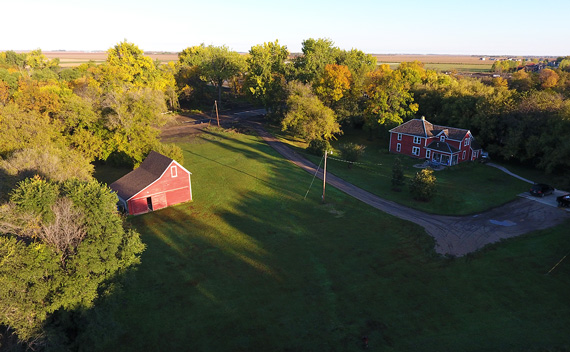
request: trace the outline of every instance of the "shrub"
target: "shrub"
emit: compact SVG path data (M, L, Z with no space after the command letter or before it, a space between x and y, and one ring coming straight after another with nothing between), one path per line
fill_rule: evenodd
M365 146L353 143L347 143L339 146L340 153L342 158L350 162L347 167L351 168L352 167L352 163L357 161L362 155L364 153L365 147Z
M180 147L174 144L167 144L161 143L156 146L154 150L159 153L168 157L176 161L180 164L183 165L184 161L184 158L182 150Z
M429 201L435 193L436 179L432 169L428 168L422 170L417 172L410 185L410 191L414 199L424 201Z
M401 186L403 186L405 182L405 177L403 172L403 168L400 157L396 157L394 161L392 172L392 181L391 179L392 186L392 190L400 192L401 190Z
M307 152L316 155L322 156L326 150L331 150L332 148L330 144L327 140L319 139L315 139L310 141L309 146L306 148Z

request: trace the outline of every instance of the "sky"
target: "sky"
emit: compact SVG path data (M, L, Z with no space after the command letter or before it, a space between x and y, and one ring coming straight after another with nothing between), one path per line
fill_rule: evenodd
M254 45L277 40L292 52L300 52L303 40L310 38L329 38L340 48L348 50L354 48L373 54L525 55L542 56L570 56L570 0L547 3L527 0L479 0L475 1L453 0L327 0L264 0L100 0L0 0L3 14L1 23L0 50L52 50L85 51L106 50L125 39L146 51L163 51L178 52L188 47L201 44L220 46L225 45L234 51L247 52Z

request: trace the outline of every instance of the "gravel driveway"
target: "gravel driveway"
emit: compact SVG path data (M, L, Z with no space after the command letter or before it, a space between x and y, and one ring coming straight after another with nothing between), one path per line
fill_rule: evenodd
M570 218L570 213L562 209L530 199L521 198L504 205L479 214L467 216L443 216L424 213L381 198L371 193L361 189L327 172L327 184L332 186L382 211L402 219L413 222L425 228L428 234L436 240L436 251L441 254L448 254L456 256L461 256L479 249L488 244L533 231L543 229L557 225ZM264 130L259 124L255 127L261 138L277 151L292 162L311 174L315 173L317 166L296 153ZM322 170L316 175L322 180Z

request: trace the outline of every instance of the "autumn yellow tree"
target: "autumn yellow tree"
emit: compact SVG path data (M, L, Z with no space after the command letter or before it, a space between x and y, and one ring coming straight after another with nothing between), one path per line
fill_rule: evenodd
M326 105L330 107L344 96L345 92L349 90L351 86L351 80L352 78L351 73L348 67L344 65L331 64L327 64L325 68L322 76L315 85L314 88L316 94Z
M546 68L541 71L539 75L539 81L543 89L554 88L557 84L559 79L559 75L554 71L550 69Z

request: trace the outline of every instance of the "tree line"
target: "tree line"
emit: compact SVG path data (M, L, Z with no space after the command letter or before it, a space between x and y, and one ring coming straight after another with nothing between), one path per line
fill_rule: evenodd
M486 150L496 159L528 165L553 174L566 174L570 166L570 142L567 137L570 131L570 57L561 57L556 60L557 65L544 68L537 72L517 71L507 76L481 79L455 73L448 74L426 69L421 62L402 62L395 70L386 65L378 65L374 57L357 49L341 50L329 39L308 39L302 42L302 53L295 55L277 41L254 45L246 55L228 57L227 62L235 62L225 76L215 78L210 73L215 66L212 52L220 52L220 48L201 46L187 48L179 54L177 83L181 101L197 103L206 96L207 84L217 87L218 100L221 96L221 82L227 82L228 98L241 97L266 108L268 118L293 134L310 142L312 146L319 145L341 134L343 129L357 127L370 131L371 135L386 134L387 130L412 118L424 116L430 121L437 124L470 129Z

